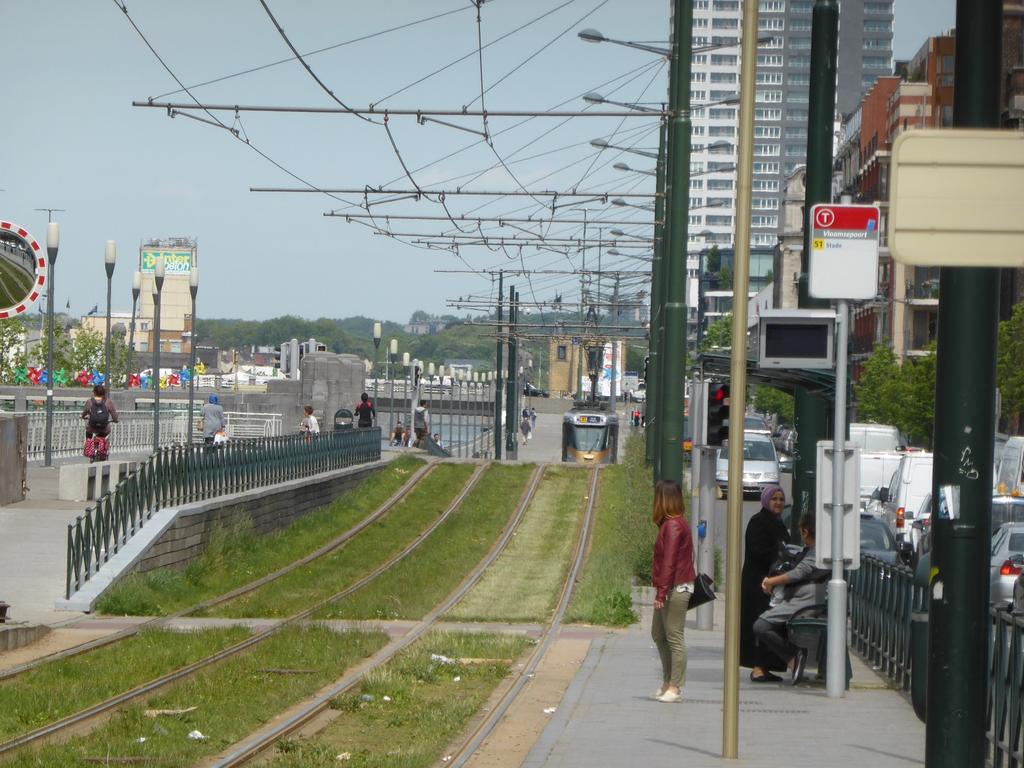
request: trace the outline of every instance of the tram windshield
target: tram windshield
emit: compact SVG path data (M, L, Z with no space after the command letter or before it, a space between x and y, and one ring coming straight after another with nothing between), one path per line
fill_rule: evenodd
M575 448L580 451L589 452L595 452L605 450L607 446L608 429L604 426L582 426L578 425L573 427L573 436Z

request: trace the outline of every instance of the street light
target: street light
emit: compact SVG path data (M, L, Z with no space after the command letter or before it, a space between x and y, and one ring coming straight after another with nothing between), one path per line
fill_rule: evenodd
M658 159L658 153L650 151L613 145L602 139L595 139L590 141L590 145L600 150L611 149L638 155L654 159Z
M198 290L198 267L192 267L189 279L189 287L191 298L191 323L190 346L190 368L189 385L188 432L187 445L191 446L193 441L193 425L195 420L193 411L194 405L194 396L196 357L196 298Z
M138 299L141 293L142 275L141 271L136 270L133 275L131 292L132 294L132 309L129 338L128 353L128 359L126 375L126 388L129 388L130 375L133 370L132 359L134 348L134 340L136 320L136 311Z
M160 325L161 295L165 274L163 257L157 257L154 272L154 280L152 289L154 302L154 345L153 349L154 353L151 381L155 383L154 410L154 429L153 436L154 442L153 449L155 454L159 449L160 403Z
M48 467L52 465L53 388L53 307L55 299L54 284L54 274L55 264L59 248L60 234L59 223L50 221L47 227L47 249L49 268L48 272L47 309L48 326L47 331L47 389L44 464Z
M374 400L378 399L379 395L378 390L378 372L377 368L378 360L378 353L382 335L382 323L379 321L374 321L372 330L374 349L374 362L373 366L374 370Z
M104 263L107 279L107 293L105 339L105 357L104 380L108 390L113 389L110 375L111 339L111 311L112 277L114 271L116 259L116 245L114 240L107 240L105 246Z
M589 92L583 95L583 100L587 103L593 105L598 105L605 104L618 106L640 112L647 112L660 114L664 111L659 108L654 108L640 104L615 101L604 97L600 94L595 92Z
M606 37L596 29L589 28L578 32L578 37L585 42L598 43L607 42L652 53L666 57L671 56L671 50L631 41L625 41ZM733 47L739 47L739 40L735 42L722 43L696 47L692 48L691 54L698 54ZM769 43L774 39L770 36L764 36L757 39L759 45Z
M393 433L394 425L394 371L398 350L398 340L393 338L389 342L389 356L388 354L389 365L388 376L390 383L389 414L389 429Z

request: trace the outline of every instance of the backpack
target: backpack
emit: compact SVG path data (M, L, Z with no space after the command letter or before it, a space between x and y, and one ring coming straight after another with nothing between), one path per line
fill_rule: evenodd
M90 402L88 423L91 430L105 430L109 424L110 420L110 412L105 399L101 402L91 398Z
M367 402L362 402L355 408L358 415L358 422L359 426L372 426L373 410L373 405L372 401L365 401Z

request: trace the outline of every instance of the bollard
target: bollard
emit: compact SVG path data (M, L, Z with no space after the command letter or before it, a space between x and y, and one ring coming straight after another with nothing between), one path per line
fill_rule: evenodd
M913 579L914 587L913 594L920 598L912 605L911 622L911 699L915 713L922 722L926 722L927 684L928 668L928 621L930 553L925 553L921 557L915 570Z
M10 605L4 601L0 601L0 624L6 623L8 617L7 615Z

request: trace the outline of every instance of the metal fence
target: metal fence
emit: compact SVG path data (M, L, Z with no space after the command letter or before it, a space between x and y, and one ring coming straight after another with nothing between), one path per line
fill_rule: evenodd
M119 482L117 486L68 526L66 592L67 599L80 588L161 508L254 489L381 459L381 431L375 428L321 433L314 437L294 435L234 441L218 446L175 446L162 449L148 458L137 471Z
M154 413L145 411L119 412L119 422L112 426L108 449L111 455L147 452L153 448ZM78 412L61 411L53 414L52 439L52 456L58 458L82 455L85 423ZM228 439L241 438L273 437L282 434L282 414L226 412ZM186 444L188 431L188 411L179 409L160 410L160 446L165 447ZM44 411L23 412L28 418L27 445L27 460L32 461L44 460L45 455L45 429L46 415ZM193 430L193 442L202 442L202 428L196 424Z
M905 690L909 689L911 681L911 612L927 610L925 589L914 585L912 570L905 566L886 563L869 556L862 556L859 569L849 572L850 588L850 627L852 647L877 670Z

